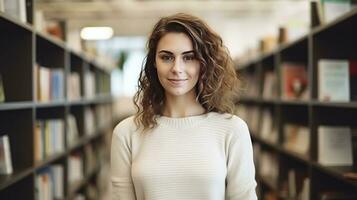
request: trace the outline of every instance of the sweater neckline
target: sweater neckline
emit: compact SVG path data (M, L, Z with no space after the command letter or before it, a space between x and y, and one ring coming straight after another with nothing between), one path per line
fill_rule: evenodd
M159 115L157 119L157 123L159 124L168 126L174 128L187 128L192 127L200 123L206 119L210 116L211 112L210 112L202 114L193 116L181 117L177 117L179 118L174 117L170 117Z

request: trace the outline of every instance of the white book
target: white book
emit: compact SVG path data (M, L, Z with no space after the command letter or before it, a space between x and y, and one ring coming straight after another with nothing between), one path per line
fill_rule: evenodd
M34 25L36 30L40 32L45 32L45 20L43 12L43 10L35 9L34 14Z
M76 100L80 99L81 94L80 93L80 77L78 73L77 72L73 72L67 76L67 96L69 100Z
M300 198L298 199L305 200L310 200L310 180L309 178L305 178L303 182L303 186L302 191L300 195Z
M13 169L12 164L10 146L9 137L6 135L0 137L0 174L11 174L13 173Z
M297 194L296 187L296 175L294 170L292 169L291 168L288 172L288 185L289 197L291 198L295 198Z
M77 141L79 136L78 132L78 128L76 120L74 116L75 115L69 114L67 118L67 145L70 146L74 145Z
M326 22L330 22L343 15L351 10L351 4L350 0L323 0L324 19L325 19Z
M267 71L264 75L264 79L263 94L263 98L269 99L274 98L277 96L277 92L276 79L275 72L273 71Z
M4 12L4 0L0 0L0 12Z
M96 125L95 122L95 118L93 110L91 108L87 107L86 109L85 107L84 119L85 117L85 133L86 135L90 135L94 134L96 128L95 125Z
M95 97L95 76L94 72L86 72L85 75L84 79L85 81L84 85L85 87L85 94L86 98L90 99Z
M348 60L322 59L318 61L318 99L321 101L335 101L346 102L350 101L350 96L349 73L349 64Z
M56 165L51 166L51 170L53 174L53 184L54 192L53 190L54 198L57 199L63 199L64 197L64 173L63 166L58 164Z
M353 162L352 142L351 133L351 128L344 126L318 126L318 161L321 165L328 166L352 166Z
M39 72L39 78L38 76L39 82L39 101L45 102L50 100L50 69L45 67L41 67L41 66L38 68Z
M26 23L27 19L26 18L26 0L4 0L4 12L10 16L16 18L25 23Z

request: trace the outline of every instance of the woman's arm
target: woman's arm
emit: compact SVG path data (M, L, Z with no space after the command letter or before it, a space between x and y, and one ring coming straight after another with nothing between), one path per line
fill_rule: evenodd
M129 143L121 133L121 131L126 131L121 128L121 124L119 124L114 130L113 132L111 148L111 171L112 193L112 200L136 200L134 187L131 176L131 151Z
M256 200L257 198L255 189L256 185L255 176L255 168L253 160L253 150L248 128L245 122L239 118L237 119L234 128L233 133L228 143L227 171L226 184L226 200Z

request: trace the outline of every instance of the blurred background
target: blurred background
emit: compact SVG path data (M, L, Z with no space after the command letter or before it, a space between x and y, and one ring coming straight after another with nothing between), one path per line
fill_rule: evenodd
M357 2L353 0L0 0L0 199L53 200L84 200L111 200L110 167L110 147L113 128L124 118L135 113L132 98L137 89L137 82L146 54L146 42L155 23L162 17L182 12L198 16L208 23L222 38L234 61L237 74L242 81L242 93L236 101L235 114L245 120L249 127L253 145L258 198L268 200L348 200L357 199L357 82Z

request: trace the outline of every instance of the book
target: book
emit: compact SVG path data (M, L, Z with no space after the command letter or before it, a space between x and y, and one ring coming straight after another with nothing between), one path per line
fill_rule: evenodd
M94 112L90 107L86 107L84 113L84 125L85 135L93 135L95 133L96 129L96 124L95 119Z
M303 181L303 183L302 190L298 199L305 200L309 200L310 198L310 178L306 177Z
M67 77L67 96L69 100L79 100L81 98L80 81L80 77L79 73L75 72L71 72Z
M5 95L4 86L1 74L0 75L0 103L3 102L5 102Z
M277 97L277 81L276 76L274 71L268 71L264 73L264 79L263 94L263 98L268 99L272 99Z
M326 23L330 22L343 15L351 10L351 0L322 0L323 5L323 9L324 17Z
M350 101L349 68L349 64L348 60L324 59L318 60L318 99L321 101L333 101L346 102Z
M58 68L56 69L50 69L50 99L53 100L63 100L64 98L64 70L62 69L58 69Z
M35 191L36 199L63 199L64 197L64 170L62 165L58 164L54 164L44 168L38 171L35 178Z
M4 12L10 16L14 18L19 19L21 22L26 23L27 19L26 9L26 0L4 0Z
M82 155L78 152L75 152L70 155L68 159L68 171L67 169L68 176L67 174L68 180L68 184L70 185L75 184L84 179L84 163Z
M8 135L4 135L0 137L0 174L12 174L13 172L12 160L11 156L11 152L10 143Z
M38 100L42 102L50 101L51 94L50 91L51 86L50 83L51 83L50 76L50 69L45 67L43 67L37 64L36 66L38 82L37 80L37 86Z
M288 190L289 198L296 198L297 194L296 177L296 175L295 170L291 169L288 172Z
M4 0L0 0L0 12L4 12Z
M302 99L306 100L308 96L308 82L306 66L304 64L296 63L287 62L283 63L281 68L282 80L281 84L282 98L285 99L289 100L296 99Z
M353 166L353 159L351 131L351 127L341 126L330 126L322 125L318 127L318 161L321 165L328 166Z
M278 133L276 125L276 120L273 120L273 114L270 109L266 108L262 111L262 113L260 131L260 137L266 141L273 143L277 143L278 139Z
M304 156L308 156L310 143L309 131L308 127L300 125L292 124L285 124L284 127L284 140L283 144L284 148L285 148L293 152L300 154Z
M357 60L350 60L349 63L350 85L350 97L351 101L356 101L357 99Z
M275 188L277 187L278 181L279 168L278 159L276 155L268 151L263 151L261 152L260 161L260 165L258 171L259 175L266 181L267 181Z
M76 119L74 115L70 114L69 114L67 118L67 145L70 147L77 143L79 137L79 133Z
M95 73L93 72L86 72L84 76L84 82L85 90L84 88L85 96L86 98L90 99L95 97L95 84L96 86Z

